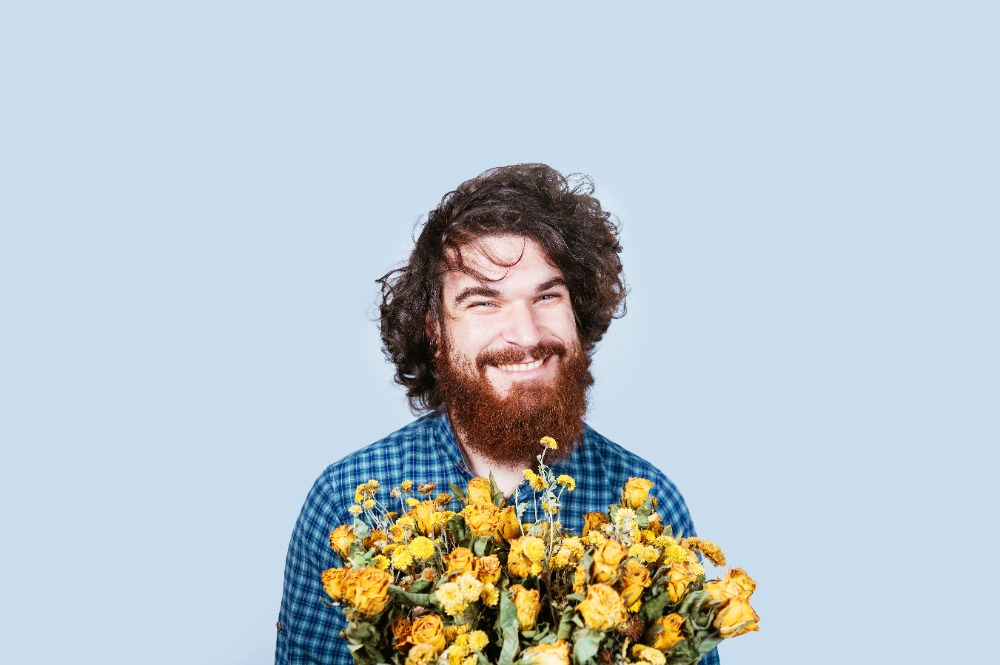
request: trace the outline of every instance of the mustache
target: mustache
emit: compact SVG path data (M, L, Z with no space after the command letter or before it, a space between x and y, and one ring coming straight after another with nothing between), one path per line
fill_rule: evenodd
M476 358L476 367L481 371L488 365L514 364L533 360L546 359L553 355L563 358L567 352L566 346L559 342L554 341L550 342L542 342L532 347L526 349L520 348L508 348L483 350Z

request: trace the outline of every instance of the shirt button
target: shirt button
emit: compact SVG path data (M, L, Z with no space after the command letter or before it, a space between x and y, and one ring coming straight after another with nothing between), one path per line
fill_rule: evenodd
M282 630L282 624L279 619L279 621L276 622L276 628L278 631Z

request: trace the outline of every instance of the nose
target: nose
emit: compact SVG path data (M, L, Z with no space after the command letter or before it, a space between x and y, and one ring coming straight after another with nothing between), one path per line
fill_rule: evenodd
M541 323L538 318L538 314L527 304L520 303L507 309L507 316L504 329L504 341L525 348L531 348L537 345L542 339Z

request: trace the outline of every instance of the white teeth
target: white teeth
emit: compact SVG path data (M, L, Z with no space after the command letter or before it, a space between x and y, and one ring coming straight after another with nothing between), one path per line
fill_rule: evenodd
M533 370L539 368L545 361L545 359L540 359L528 363L524 363L504 365L498 365L498 368L510 372L521 372Z

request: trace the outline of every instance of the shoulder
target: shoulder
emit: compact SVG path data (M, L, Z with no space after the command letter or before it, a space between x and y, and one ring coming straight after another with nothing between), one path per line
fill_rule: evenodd
M401 460L411 456L418 450L425 450L429 447L437 429L440 425L440 415L432 413L419 418L390 434L358 450L351 453L331 464L324 470L317 482L333 492L338 490L353 497L356 486L373 478L387 478L396 476L393 472Z
M606 475L606 481L617 490L625 485L630 478L644 478L654 483L650 493L658 500L658 511L665 522L674 526L675 532L680 531L685 535L694 535L694 530L685 500L674 482L668 477L666 473L639 455L612 441L589 426L585 428L585 451L588 447L593 458L591 463L600 465Z

